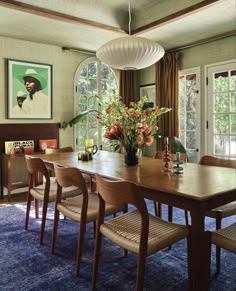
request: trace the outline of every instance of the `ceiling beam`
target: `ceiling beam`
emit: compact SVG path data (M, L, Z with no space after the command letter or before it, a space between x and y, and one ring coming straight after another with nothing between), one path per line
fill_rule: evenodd
M39 7L12 0L0 0L0 6L2 6L8 8L13 9L27 13L52 19L68 23L77 24L81 24L110 31L119 33L123 34L127 34L127 32L123 29L111 26L97 22L77 17L58 12L51 10Z
M134 35L138 35L140 34L165 25L195 13L200 11L204 9L208 9L208 8L213 5L218 3L216 2L225 1L223 0L205 0L201 2L185 8L181 10L166 16L158 20L154 21L136 29L132 30L131 34Z
M229 31L225 33L220 34L210 37L198 40L199 41L192 42L182 46L167 50L166 53L178 51L193 47L207 43L221 39L229 37L236 35L236 31L234 29L233 31ZM92 55L96 55L96 51L86 50L78 48L66 47L62 47L62 51L73 51L88 54Z

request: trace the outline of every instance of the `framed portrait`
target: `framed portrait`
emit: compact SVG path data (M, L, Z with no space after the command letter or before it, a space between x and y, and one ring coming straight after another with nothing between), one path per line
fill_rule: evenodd
M7 118L12 119L52 119L52 65L47 64L35 63L24 61L15 60L7 59Z
M156 88L155 84L150 84L146 85L140 86L140 97L146 96L148 98L147 102L152 102L155 107L156 103Z

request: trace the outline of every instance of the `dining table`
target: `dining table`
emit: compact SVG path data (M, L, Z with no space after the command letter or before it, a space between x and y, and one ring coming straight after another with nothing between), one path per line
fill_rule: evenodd
M65 167L76 167L82 172L93 176L97 173L108 179L117 180L126 180L134 183L138 185L144 198L148 199L189 211L191 218L191 250L192 254L191 275L190 289L194 291L205 291L210 290L210 259L208 253L209 243L205 228L205 212L212 209L236 200L236 174L235 169L201 165L193 163L182 163L183 170L182 174L176 174L171 171L172 163L169 164L169 171L166 171L165 164L162 159L155 159L142 156L139 159L139 163L134 166L127 166L124 161L124 156L120 153L99 150L94 156L92 160L84 161L78 159L78 152L33 155L39 157L46 163L50 164L55 163Z

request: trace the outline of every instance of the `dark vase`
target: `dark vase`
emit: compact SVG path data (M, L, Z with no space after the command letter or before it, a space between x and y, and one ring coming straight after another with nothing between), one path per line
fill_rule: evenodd
M138 160L139 160L138 156L137 149L133 150L125 150L124 156L124 160L127 166L133 166L138 164Z

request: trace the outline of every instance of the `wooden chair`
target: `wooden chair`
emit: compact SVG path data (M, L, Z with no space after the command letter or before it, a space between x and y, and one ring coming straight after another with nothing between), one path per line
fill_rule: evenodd
M175 242L184 238L188 238L188 250L189 266L191 266L189 243L190 234L189 227L168 222L163 220L156 216L149 214L146 205L145 201L138 187L133 183L126 181L108 181L103 179L100 175L96 174L96 183L99 196L99 210L97 222L96 236L94 256L93 274L92 283L92 288L95 288L96 282L96 278L99 261L102 235L106 236L109 240L128 251L135 253L138 257L138 262L136 282L136 290L142 290L144 277L146 257L158 251ZM104 209L105 203L116 204L114 205L127 204L135 205L136 209L112 219L104 221ZM190 277L190 267L189 269L189 279Z
M84 179L80 171L76 168L64 168L58 165L54 166L57 182L58 184L55 211L54 223L53 232L52 246L51 250L53 255L55 252L55 248L58 225L59 215L61 213L65 215L68 218L76 222L80 222L80 226L78 243L77 254L77 276L79 273L82 254L83 248L84 237L86 229L86 224L91 222L95 222L97 218L98 209L99 203L99 199L97 193L93 192L89 192ZM65 189L73 186L78 187L81 191L82 194L75 197L64 200L62 200L62 188ZM121 211L123 212L127 212L127 205L113 205L106 203L105 210L105 215L110 215Z
M43 206L42 213L42 218L40 236L40 244L44 243L43 242L45 225L46 221L48 203L52 202L56 200L56 195L57 185L55 180L50 179L49 173L43 161L39 158L35 158L29 155L25 155L26 164L27 170L29 174L29 182L27 200L27 205L25 225L25 230L29 229L28 228L29 218L31 203L33 197L35 201L35 214L36 218L39 218L39 201L42 201ZM71 187L63 190L63 198L70 197L80 194L80 190L76 187ZM39 175L42 175L43 179L39 179Z
M221 223L223 218L228 217L234 215L236 215L236 201L229 203L219 207L211 210L206 213L206 216L211 217L216 219L216 230L221 229ZM199 164L209 166L216 166L221 167L236 168L236 160L232 160L219 158L211 156L205 155L200 159ZM220 272L220 255L221 251L219 246L216 245L216 273Z
M224 228L213 231L207 231L207 233L209 236L209 254L208 261L210 262L211 254L211 244L213 244L218 248L220 249L223 248L226 250L227 250L236 254L236 223L234 223ZM210 267L210 263L209 264L209 269Z

